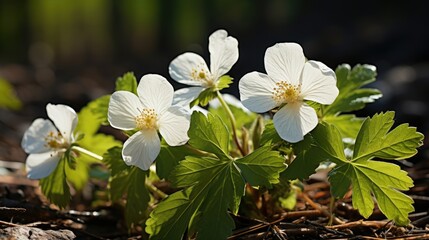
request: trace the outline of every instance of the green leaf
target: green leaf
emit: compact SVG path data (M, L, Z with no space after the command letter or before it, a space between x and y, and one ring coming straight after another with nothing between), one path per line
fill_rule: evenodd
M271 184L279 183L279 172L283 171L287 167L284 163L284 158L280 156L277 151L269 151L271 150L269 146L265 146L258 149L252 153L242 158L235 161L235 163L241 171L241 173L247 182L254 186L264 186L271 187Z
M98 99L91 102L81 110L78 114L79 121L75 131L75 133L85 136L78 140L77 144L81 147L90 151L91 152L101 156L109 149L115 146L120 146L121 142L115 140L113 136L100 133L97 133L101 125L103 120L94 115L92 111L99 103ZM78 190L80 190L88 183L90 166L95 163L100 163L100 160L94 158L82 153L78 153L76 157L76 168L73 169L66 165L67 180Z
M0 108L6 108L14 110L18 110L22 107L22 103L16 95L12 85L9 82L2 78L0 78Z
M357 137L354 147L353 159L340 161L343 157L335 157L335 153L329 155L330 160L336 162L337 166L331 171L329 180L332 184L332 194L337 197L342 197L348 189L351 183L353 187L353 206L358 209L361 215L367 218L372 212L374 206L372 196L377 200L380 210L385 214L387 218L393 220L400 225L405 225L409 223L408 214L414 210L412 203L412 199L397 190L407 190L413 186L412 179L408 177L406 172L401 170L397 165L386 162L380 162L371 160L372 158L393 159L402 159L413 156L416 152L416 148L422 145L423 135L417 132L415 128L408 127L408 124L402 124L389 132L394 123L394 112L389 112L374 115L372 118L367 118L362 125Z
M217 93L216 92L228 87L233 82L231 77L227 75L223 75L225 76L220 77L216 85L216 86L204 89L198 96L197 98L190 103L190 107L197 106L195 105L206 106L212 100L217 97Z
M193 146L213 154L205 156L186 156L172 172L169 178L176 187L184 189L169 196L154 209L146 223L146 232L150 234L152 239L181 239L187 229L192 233L196 232L197 239L225 239L231 234L234 227L234 222L227 211L229 210L236 215L244 191L245 181L259 186L263 185L269 187L273 183L277 183L279 174L284 168L284 159L275 151L271 151L269 147L264 147L241 159L234 160L227 155L228 143L228 130L219 117L209 114L207 119L203 114L196 113L192 115L193 128L189 132L190 139L189 143Z
M340 115L336 116L332 115L325 116L323 117L323 121L333 125L339 130L342 138L347 138L356 139L356 138L361 126L364 119L363 118L359 118L352 114L348 114L344 115Z
M388 133L394 122L394 112L387 112L385 113L377 114L372 118L367 118L364 122L356 140L353 157L355 161L362 160L366 160L375 157L385 159L389 159L398 160L408 158L414 156L417 152L416 148L422 145L422 141L424 137L421 133L418 133L414 127L411 127L407 124L401 124L393 130Z
M151 239L180 239L187 227L193 215L198 211L202 212L199 219L202 224L198 224L198 236L202 239L224 239L231 234L234 227L234 223L227 212L228 209L237 210L240 198L244 193L244 182L237 168L234 166L232 161L220 161L219 159L206 157L202 158L190 157L186 157L173 172L171 178L173 183L178 187L191 187L172 195L158 205L151 214L151 218L147 221L147 226L146 231L151 235Z
M133 92L131 93L137 94L137 86L138 86L136 78L133 72L127 72L129 73L125 73L122 77L118 77L116 81L116 86L115 90L118 91L122 91L120 90L126 91Z
M63 155L58 164L55 170L47 177L40 180L41 189L44 195L54 204L62 208L66 207L69 202L71 198L69 187L66 180L65 169L66 162L65 155Z
M109 169L110 170L109 187L108 186L110 198L112 202L119 200L126 192L128 188L128 184L129 173L131 168L125 164L122 158L122 147L113 147L106 152L103 156L103 160Z
M233 78L227 75L224 75L220 77L215 88L215 91L219 91L223 89L228 88L233 81Z
M193 100L190 104L190 108L191 107L199 105L204 107L205 106L213 99L217 97L217 93L212 89L214 88L207 88L200 93L197 98Z
M108 108L110 99L110 95L105 95L103 96L98 98L92 101L94 103L92 104L88 104L88 106L91 110L91 112L94 116L96 118L100 121L101 125L109 125L108 118Z
M194 111L191 117L191 125L188 134L190 138L189 143L192 146L197 149L216 154L220 158L228 158L229 134L228 130L226 126L220 117L209 113L207 117L203 114L199 112Z
M200 192L194 191L192 187L181 191L179 191L168 196L163 202L159 203L155 209L151 212L150 217L146 222L146 226L145 231L150 235L150 239L168 239L172 240L176 239L181 240L190 220L194 213L205 196L203 194L206 192Z
M264 130L262 133L260 141L260 145L262 146L268 144L275 144L283 141L277 132L272 121L269 121L265 126Z
M339 89L339 94L335 101L330 105L324 108L324 115L336 115L342 112L350 112L364 108L367 103L373 102L381 97L382 95L380 91L376 89L366 88L360 88L363 86L375 81L376 73L375 67L370 65L357 65L351 69L349 65L344 64L337 67L336 71L337 79L337 85Z
M295 179L305 179L315 172L315 170L323 161L331 161L337 163L347 160L344 153L344 146L339 132L334 126L326 123L320 123L311 133L305 136L304 140L294 145L294 149L297 155L295 159L282 174L283 177L290 180Z
M385 162L369 161L361 162L347 162L340 165L332 171L330 181L334 189L340 189L333 193L337 196L341 196L346 192L343 190L349 187L345 184L351 182L353 189L352 199L354 208L358 210L363 217L367 218L372 214L374 206L372 195L373 194L378 204L380 209L387 218L394 221L399 225L405 225L409 224L408 213L415 211L412 205L413 199L397 190L407 190L414 185L411 178L407 176L406 172L401 170L397 165Z
M147 212L148 204L150 200L149 192L145 186L146 177L147 173L144 171L136 167L133 167L130 174L128 179L127 200L125 210L125 216L127 224L129 229L133 228L137 226L143 226L146 219L148 215Z
M107 151L103 156L103 160L110 170L111 174L109 181L109 193L111 201L116 201L122 198L127 193L126 197L125 216L128 228L131 229L137 226L142 226L148 215L147 210L150 199L150 195L145 185L147 173L136 167L127 166L122 159L122 149L119 147L113 147Z
M168 179L168 177L173 169L178 165L181 160L185 159L186 156L192 156L196 155L195 151L193 151L190 147L185 145L173 147L166 145L162 145L161 148L160 152L155 162L156 164L156 171L158 176L162 179Z

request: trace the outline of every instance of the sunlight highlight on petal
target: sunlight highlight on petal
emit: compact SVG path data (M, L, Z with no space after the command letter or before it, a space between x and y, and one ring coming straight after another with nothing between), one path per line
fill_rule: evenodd
M273 119L274 125L277 131L281 138L289 142L294 143L301 141L307 133L314 129L317 125L318 121L317 114L313 108L305 104L288 104L283 107L275 114Z
M140 115L140 111L144 108L142 104L136 95L130 92L126 91L118 91L113 93L110 99L108 111L108 120L111 126L123 130L131 130L136 128L136 124L135 120L138 115Z
M52 104L47 104L46 109L48 117L50 118L61 133L65 139L69 142L73 141L72 140L72 135L75 128L77 124L78 120L76 112L70 107L65 105L59 104L58 105Z
M254 112L261 113L266 112L276 107L276 103L273 98L273 90L276 85L273 79L266 75L261 73L255 72L251 72L242 77L239 83L239 87L240 97L242 102L245 107Z
M147 108L155 109L157 114L161 114L168 109L171 105L173 100L174 90L172 86L165 78L160 75L156 74L147 74L142 77L140 81L137 89L138 95L144 107Z
M122 152L122 156L124 161L127 165L131 165L136 166L143 170L148 170L150 166L159 154L160 150L160 140L156 130L148 130L146 131L140 131L131 136L124 144Z
M339 91L336 85L336 77L335 72L322 63L315 61L309 61L305 64L302 76L302 88L301 86L302 95L304 99L314 101L323 104L331 104L335 100L339 93Z
M50 120L38 118L38 119L34 120L30 127L25 132L22 140L21 145L25 152L29 154L36 153L40 153L49 151L51 149L47 145L45 139L51 131L55 133L58 131Z
M183 84L194 86L201 86L205 85L205 79L201 78L203 75L199 73L204 73L204 77L210 77L211 80L211 74L204 59L199 55L191 52L187 52L182 54L177 57L170 63L169 68L169 73L172 78L176 81Z
M190 125L190 116L189 112L179 107L174 106L169 109L162 116L160 120L160 127L159 131L169 146L176 146L185 144L189 139L187 133L189 129Z
M26 164L27 177L31 179L40 179L46 177L52 173L55 169L58 164L59 161L62 154L63 153L59 153L56 151L50 151L48 152L31 154L27 157Z
M227 31L223 30L218 30L210 35L209 40L210 64L210 69L216 82L217 79L228 72L237 61L239 56L238 45L238 41L233 37L228 35Z
M266 50L264 61L266 70L268 75L277 81L285 81L295 85L299 84L301 73L305 63L305 58L302 47L298 44L294 43L278 43L271 47Z

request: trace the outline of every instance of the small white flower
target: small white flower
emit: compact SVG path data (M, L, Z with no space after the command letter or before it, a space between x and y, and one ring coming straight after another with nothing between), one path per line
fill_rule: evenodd
M34 121L24 134L21 145L25 152L29 154L26 163L26 167L28 178L34 179L38 179L46 177L51 174L58 164L62 156L75 140L72 134L77 124L78 120L76 112L71 107L64 105L59 105L47 104L46 109L48 116L52 121L39 118Z
M169 65L169 72L171 77L178 82L184 84L194 86L194 87L180 89L174 93L174 103L183 106L188 105L193 100L197 98L202 91L208 88L216 87L220 77L228 72L236 62L239 56L238 49L238 41L233 37L228 35L227 31L223 30L218 30L210 35L209 40L210 64L210 70L202 57L194 53L187 52L176 57Z
M281 138L292 143L300 141L309 132L317 126L318 118L315 110L304 102L304 100L309 100L323 104L331 104L339 94L339 90L336 86L336 77L334 72L321 62L313 61L306 61L303 51L300 45L293 43L279 43L267 49L265 55L265 67L268 75L257 72L251 72L242 77L239 83L239 89L242 101L245 107L255 112L262 113L278 107L281 107L275 114L273 118L274 125Z
M122 152L123 159L127 165L133 165L147 171L156 158L160 151L160 139L158 135L158 130L169 146L175 146L182 145L188 141L187 133L190 123L190 113L182 107L178 106L172 106L174 90L170 83L162 76L154 74L149 74L142 77L137 88L138 96L130 92L124 91L118 91L112 94L109 104L108 113L108 120L112 127L123 130L129 130L138 129L139 131L132 135L124 144Z

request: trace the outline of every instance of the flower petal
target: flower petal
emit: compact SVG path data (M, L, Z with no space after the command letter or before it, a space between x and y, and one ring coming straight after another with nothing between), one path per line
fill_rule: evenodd
M202 71L207 74L211 74L204 59L200 55L189 52L186 53L182 54L177 57L170 63L169 68L169 73L172 78L176 81L183 84L194 86L202 86L203 82L193 78L192 73L196 71L198 72Z
M303 140L304 136L309 132L315 128L318 123L318 120L316 112L313 108L305 104L301 103L297 103L295 104L288 104L283 107L274 115L273 120L275 128L281 138L289 142L294 143Z
M70 107L65 105L59 104L56 105L48 103L46 107L47 112L48 116L53 122L63 136L69 143L73 141L72 134L77 124L78 120L78 118L76 112Z
M238 41L233 37L228 35L227 31L223 30L218 30L210 35L209 40L210 64L210 69L214 79L217 81L217 79L228 72L237 61L239 56L238 45Z
M176 146L185 144L189 139L187 133L189 129L190 125L190 113L183 108L178 106L172 106L161 116L160 120L160 126L159 130L161 134L169 146Z
M127 165L131 165L136 166L143 170L148 170L150 166L157 157L160 151L160 140L156 130L146 130L137 132L128 139L124 144L122 152L122 156L124 161Z
M30 154L27 158L26 165L26 169L28 178L33 179L40 179L46 177L52 173L55 169L61 157L62 153L61 153L54 151L48 151L50 152L38 153Z
M277 81L285 81L295 85L299 84L300 77L305 63L305 58L302 47L298 44L294 43L278 43L271 47L266 50L264 61L266 70L268 75Z
M172 105L176 105L186 107L190 108L189 107L190 103L199 96L199 94L205 89L201 87L190 87L188 88L183 88L178 90L174 92L173 103Z
M138 97L134 94L130 92L126 91L115 91L111 96L108 109L108 120L111 126L118 129L125 130L131 130L136 128L135 118L140 115L140 111L142 111L143 107Z
M261 113L268 111L274 108L277 104L273 98L273 90L276 86L274 80L265 74L260 73L256 72L251 72L242 77L239 83L239 90L242 102L245 107L254 112Z
M301 93L304 99L314 101L323 104L331 104L335 100L339 93L339 91L336 85L336 76L333 70L328 67L321 62L313 61L308 61L305 65L302 74L302 80Z
M142 77L139 83L137 90L140 99L142 103L145 108L153 108L157 114L161 114L168 109L171 105L173 100L174 90L172 86L165 78L160 75L156 74L147 74Z
M39 119L34 120L30 127L25 132L22 140L21 145L25 152L29 154L46 152L50 150L50 148L46 146L46 142L45 139L48 135L51 132L55 133L55 136L58 131L50 120L38 118Z

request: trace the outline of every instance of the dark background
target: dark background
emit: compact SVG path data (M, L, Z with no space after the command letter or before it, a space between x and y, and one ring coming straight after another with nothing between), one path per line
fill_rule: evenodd
M0 109L0 160L25 161L26 156L19 146L22 134L34 118L46 116L45 107L48 102L67 104L78 110L91 100L113 91L115 79L127 71L133 71L138 78L147 73L158 73L169 79L168 66L172 59L183 52L192 51L200 54L208 61L208 35L221 27L239 40L240 57L229 74L235 78L235 84L227 91L238 95L237 82L246 73L254 70L264 72L263 59L266 48L278 42L296 42L302 45L307 58L321 61L333 68L342 63L376 65L379 74L378 81L373 85L383 91L383 98L357 114L363 116L386 110L396 110L398 123L409 122L425 135L429 133L429 117L427 95L429 88L429 10L424 1L330 1L268 0L264 1L234 0L203 1L193 0L134 0L116 1L94 0L68 0L8 1L0 0L0 77L7 79L14 87L24 106L18 111ZM178 85L171 81L177 90Z

